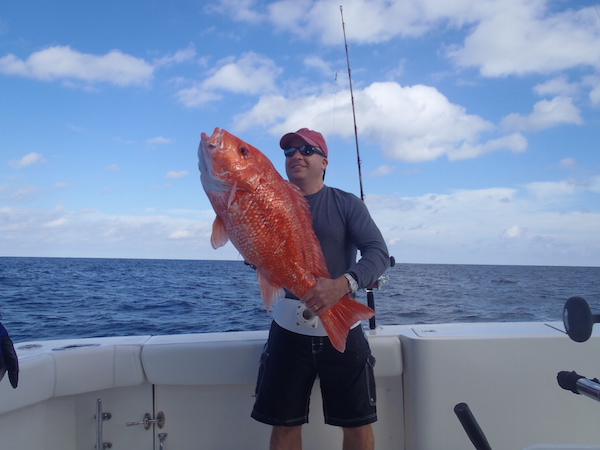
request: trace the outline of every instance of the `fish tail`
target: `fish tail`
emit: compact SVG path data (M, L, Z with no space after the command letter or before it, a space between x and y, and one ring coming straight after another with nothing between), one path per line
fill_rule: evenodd
M344 352L346 347L346 342L349 331L354 324L359 321L369 319L375 315L374 311L362 303L348 296L344 296L330 309L325 312L320 318L326 330L332 344L338 351Z

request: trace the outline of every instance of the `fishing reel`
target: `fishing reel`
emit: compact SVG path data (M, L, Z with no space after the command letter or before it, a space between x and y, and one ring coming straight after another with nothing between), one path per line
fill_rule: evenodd
M591 336L594 324L600 322L600 314L593 314L586 300L581 297L571 297L566 301L563 311L563 321L566 332L572 341L581 343L586 342ZM560 371L557 376L558 383L563 389L568 390L576 394L582 394L595 400L600 401L600 382L597 378L591 379L586 378L578 374L574 371Z

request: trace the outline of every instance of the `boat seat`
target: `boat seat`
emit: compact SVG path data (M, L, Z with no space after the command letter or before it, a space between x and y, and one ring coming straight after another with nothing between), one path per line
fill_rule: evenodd
M19 359L19 384L17 389L13 389L11 385L4 379L0 384L0 414L15 410L47 400L53 397L55 381L54 360L50 355L38 355L24 360Z
M202 335L181 335L177 341L177 336L163 337L159 336L151 338L142 349L142 362L147 379L153 384L174 385L255 384L260 357L266 340L266 334L261 333L241 340L227 340L219 341L203 339ZM402 374L402 363L400 347L400 341L397 336L376 336L368 338L376 360L375 375L379 377L398 376Z
M56 379L54 396L57 397L114 388L139 385L146 381L140 359L141 347L136 345L101 345L92 347L72 348L51 352L55 362Z
M260 357L266 340L262 339L232 341L226 340L222 341L188 340L184 336L180 342L154 343L152 338L143 348L141 357L145 373L149 383L160 385L205 385L228 384L243 384L255 382Z
M19 384L17 389L13 389L8 383L0 383L0 414L47 400L52 398L121 387L134 386L147 382L141 363L141 345L111 345L108 338L93 340L82 339L70 341L46 341L35 346L16 345L19 362Z

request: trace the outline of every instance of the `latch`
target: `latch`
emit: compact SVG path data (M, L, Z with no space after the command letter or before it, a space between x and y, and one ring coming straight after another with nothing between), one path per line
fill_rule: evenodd
M146 413L142 421L136 422L127 422L126 425L128 427L132 426L143 425L145 430L149 430L155 423L159 428L163 428L165 424L165 416L163 412L159 411L155 419L153 419L150 413Z

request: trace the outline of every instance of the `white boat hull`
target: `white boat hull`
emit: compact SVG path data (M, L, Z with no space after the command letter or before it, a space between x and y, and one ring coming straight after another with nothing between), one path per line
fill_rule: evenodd
M0 447L8 449L84 450L96 448L101 427L101 441L121 450L159 449L163 438L163 449L268 449L270 428L250 418L259 359L267 334L263 331L161 336L143 336L16 343L21 369L19 387L14 391L6 381L0 382ZM561 370L574 370L591 378L600 375L600 335L596 332L588 342L578 345L567 338L560 323L486 323L401 326L386 326L367 332L376 361L378 421L374 426L377 449L445 450L473 448L452 409L458 403L468 403L494 450L586 448L600 449L600 403L560 389L555 376ZM312 393L310 423L303 428L305 449L341 449L342 430L323 424L318 381ZM146 413L150 414L149 430L142 425L125 426L129 422L142 422ZM110 419L97 421L98 399L104 413L110 413ZM161 428L153 421L163 411L166 421Z

